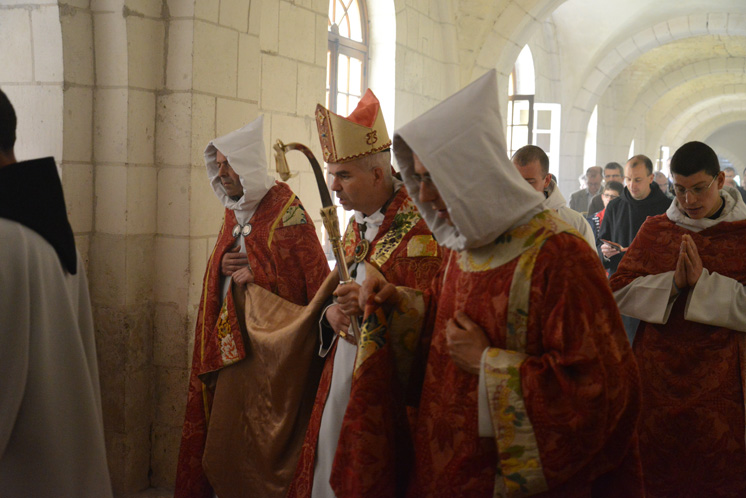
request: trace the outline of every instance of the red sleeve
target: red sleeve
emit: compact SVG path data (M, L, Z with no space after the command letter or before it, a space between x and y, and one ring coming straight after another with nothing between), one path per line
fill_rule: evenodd
M533 272L528 327L527 359L520 366L521 383L528 415L534 428L545 477L550 488L581 476L586 482L617 467L631 450L640 408L640 385L639 374L614 300L602 268L594 253L579 239L564 233L547 240L538 258Z

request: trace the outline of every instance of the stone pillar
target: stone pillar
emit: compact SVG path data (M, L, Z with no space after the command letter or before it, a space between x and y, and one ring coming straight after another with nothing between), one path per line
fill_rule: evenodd
M155 164L155 116L157 91L162 88L164 32L160 4L155 2L125 2L121 0L91 1L95 62L95 87L93 97L94 225L91 249L91 290L97 334L106 442L114 490L119 494L131 493L149 487L154 382L153 353L153 337L157 171Z

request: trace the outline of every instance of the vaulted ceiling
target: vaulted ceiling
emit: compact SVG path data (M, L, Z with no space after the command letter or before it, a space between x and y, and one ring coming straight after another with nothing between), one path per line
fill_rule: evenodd
M588 120L594 107L599 105L599 122L614 127L608 134L610 151L620 154L634 138L651 156L661 144L676 148L689 139L705 140L714 135L732 157L732 162L746 162L746 143L727 143L734 133L718 133L722 129L746 125L746 0L624 0L513 0L509 1L455 0L462 84L468 82L485 68L496 67L504 74L508 72L519 50L545 28L551 25L558 70L559 98L563 106L563 157L580 156ZM604 111L613 118L602 119Z

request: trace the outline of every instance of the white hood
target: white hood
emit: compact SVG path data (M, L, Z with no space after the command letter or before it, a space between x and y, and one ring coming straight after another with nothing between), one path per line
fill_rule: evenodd
M243 224L249 220L264 196L274 184L274 178L268 174L266 155L263 139L263 115L241 128L221 137L212 140L207 146L204 152L205 162L209 180L217 196L225 207L235 211L239 223ZM243 189L243 196L235 202L226 193L218 175L216 156L218 149L226 157L232 169L239 175Z
M680 226L694 232L698 232L722 222L730 222L746 220L746 206L738 190L729 186L724 186L720 192L725 201L725 206L719 218L714 220L706 218L700 219L692 219L686 216L681 208L677 197L672 202L666 213L669 219Z
M550 209L558 210L563 207L566 207L567 203L565 199L560 191L557 186L554 180L551 180L549 185L546 191L548 195L546 199L543 204L544 207Z
M492 70L416 119L395 131L393 143L394 152L408 191L439 243L447 248L458 251L480 247L493 241L544 202L544 196L530 187L517 170L508 157L503 129L504 124L499 111L496 72ZM445 220L438 218L436 212L429 203L424 204L419 201L420 184L413 180L413 151L418 156L430 175L447 207L454 226L448 225Z

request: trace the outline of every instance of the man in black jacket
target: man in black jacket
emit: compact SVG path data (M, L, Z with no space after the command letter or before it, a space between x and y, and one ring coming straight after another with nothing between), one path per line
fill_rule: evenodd
M601 226L597 243L600 257L604 266L609 269L610 277L615 272L624 254L634 239L641 226L648 216L653 216L665 213L671 202L654 181L653 167L650 159L643 155L637 155L628 160L624 168L624 179L625 187L621 196L609 202ZM632 342L639 321L628 317L622 316L628 336Z

